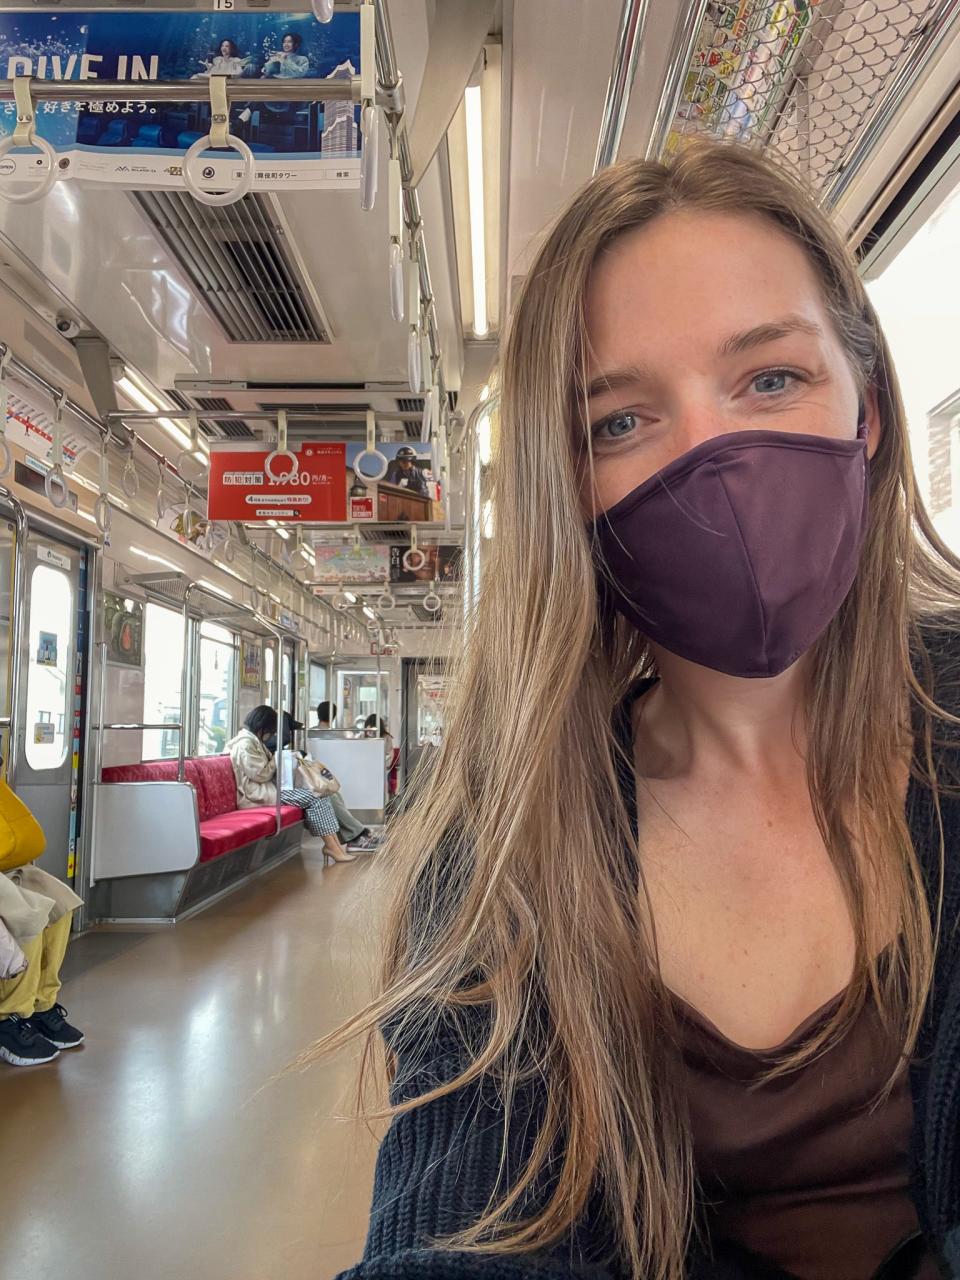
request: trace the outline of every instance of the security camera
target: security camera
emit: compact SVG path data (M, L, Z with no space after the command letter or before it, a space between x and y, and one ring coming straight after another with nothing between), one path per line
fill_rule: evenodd
M59 313L55 319L55 326L58 332L67 339L72 339L78 336L81 330L80 326L73 317L63 313Z

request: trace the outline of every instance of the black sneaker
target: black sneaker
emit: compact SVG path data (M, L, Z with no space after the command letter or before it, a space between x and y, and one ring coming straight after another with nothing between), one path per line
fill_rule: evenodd
M30 1021L16 1015L10 1015L0 1019L0 1058L14 1066L30 1066L50 1062L58 1057L60 1050L34 1028Z
M79 1046L84 1042L84 1034L66 1021L66 1011L60 1004L55 1004L51 1009L42 1013L36 1012L29 1021L37 1033L48 1040L59 1049L67 1049Z
M346 846L349 851L373 852L371 851L378 849L381 843L381 837L375 834L369 834L358 837L355 841L352 841Z

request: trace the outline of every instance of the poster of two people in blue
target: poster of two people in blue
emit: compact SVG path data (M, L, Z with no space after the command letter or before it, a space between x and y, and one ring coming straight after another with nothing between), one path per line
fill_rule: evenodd
M137 83L147 80L203 80L218 74L249 80L334 80L354 77L360 70L360 33L358 12L338 12L330 24L320 24L311 13L191 12L0 12L0 78L28 75L40 80L105 80L129 83L129 99L103 102L37 101L37 131L57 149L61 176L138 186L182 186L181 165L185 150L210 130L210 102L152 103L137 99ZM359 184L360 137L358 105L350 101L249 103L241 98L231 101L230 131L250 145L256 159L256 189L355 187ZM238 156L231 152L205 153L205 178L223 179L229 187L236 179ZM0 162L0 174L27 173L38 155L17 150ZM16 120L13 102L0 106L0 137L10 133Z

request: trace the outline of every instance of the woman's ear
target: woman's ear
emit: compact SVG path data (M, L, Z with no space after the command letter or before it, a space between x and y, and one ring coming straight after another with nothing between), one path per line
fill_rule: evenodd
M879 399L876 387L871 384L865 389L862 399L862 421L867 425L867 459L872 459L876 453L880 443L882 428L879 407Z

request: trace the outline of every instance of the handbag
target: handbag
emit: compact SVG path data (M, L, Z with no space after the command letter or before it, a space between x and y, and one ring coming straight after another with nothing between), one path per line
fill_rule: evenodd
M308 790L321 797L325 797L340 791L340 784L338 780L327 767L320 762L305 758L300 761L295 774L295 786Z
M30 810L16 795L5 781L0 780L0 873L7 872L34 861L41 856L46 846L43 830Z

